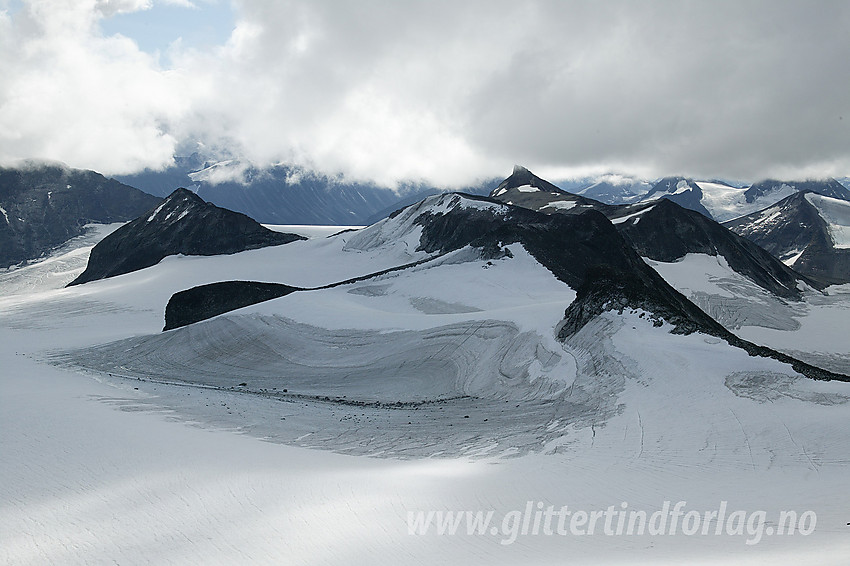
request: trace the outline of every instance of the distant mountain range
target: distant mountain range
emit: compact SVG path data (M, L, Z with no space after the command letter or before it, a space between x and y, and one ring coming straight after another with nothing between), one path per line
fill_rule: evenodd
M261 171L236 161L206 162L196 154L188 157L177 158L174 166L162 171L147 171L133 175L118 176L118 180L156 195L165 196L178 187L188 187L206 201L245 214L264 224L367 225L384 217L392 211L440 191L434 188L418 186L405 187L398 193L373 184L344 182L322 175L304 172L290 166L275 166ZM465 190L484 194L489 190L489 186L473 187Z
M541 179L523 167L516 166L513 173L494 190L491 197L497 200L547 214L580 214L590 209L597 210L609 218L640 255L654 260L668 262L677 261L689 253L698 253L723 256L733 270L745 276L775 295L790 298L799 298L798 285L801 281L814 286L818 284L799 275L758 246L728 230L708 217L687 208L673 200L665 198L632 205L610 205L568 193ZM692 188L686 181L678 181L687 190ZM672 186L673 180L665 182L662 186Z
M643 181L613 176L586 185L578 180L570 183L570 193L517 165L511 175L489 191L496 181L469 188L470 194L488 194L499 202L549 214L578 214L592 208L604 214L645 258L668 262L689 253L721 254L733 267L777 295L796 296L800 282L816 287L850 281L850 267L847 262L845 202L850 202L850 191L836 180L789 182L765 180L743 188L720 181L701 181L679 177L664 178L651 186ZM183 183L191 188L181 193L187 200L193 195L268 224L320 224L347 225L372 224L404 207L442 193L434 188L408 188L408 194L397 194L377 186L337 183L326 177L306 175L283 166L260 172L233 162L204 163L194 155L163 172L150 172L120 178L157 194L170 194ZM127 222L160 205L160 198L93 172L76 170L57 164L29 163L17 168L0 169L0 267L33 259L79 234L86 223ZM780 264L747 242L753 241L785 263ZM723 221L739 238L720 227L714 220ZM679 207L659 206L658 199L676 203ZM680 209L699 212L700 219ZM240 180L217 181L235 177Z
M850 201L850 190L834 179L798 181L788 181L764 180L743 188L732 186L722 182L697 181L680 177L667 177L655 184L652 188L641 200L646 201L661 198L667 198L686 208L699 212L718 221L722 222L766 208L789 196L801 191L807 191L834 198Z
M0 168L0 267L6 267L36 258L83 232L85 224L123 222L132 220L145 211L160 203L161 199L94 172L72 169L60 164L30 162L14 168Z
M651 190L652 185L649 181L619 176L605 175L588 186L576 191L576 194L608 204L624 204L634 202L640 199Z

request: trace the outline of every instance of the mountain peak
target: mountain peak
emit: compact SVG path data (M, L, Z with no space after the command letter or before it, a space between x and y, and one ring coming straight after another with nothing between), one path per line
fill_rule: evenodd
M298 235L274 232L264 227L246 215L215 206L185 188L178 188L160 204L133 221L121 227L98 243L92 250L86 270L68 285L74 285L127 273L155 265L164 258L171 255L211 255L230 254L263 247L288 243L303 238Z
M563 190L533 174L530 170L520 165L514 165L512 174L499 184L490 194L491 197L499 197L511 190L527 193L539 191L562 194L567 194Z
M197 194L192 191L188 189L183 187L179 187L172 192L165 200L179 199L188 200L186 199L192 200L198 202L205 202Z
M181 187L172 192L169 196L164 199L161 204L151 211L147 218L146 222L160 221L164 222L170 220L174 222L183 218L192 210L202 210L213 205L207 203L197 195L188 189Z
M692 179L680 176L666 177L657 182L652 188L641 200L648 201L664 198L668 199L683 207L700 213L709 218L714 218L707 208L703 205L702 200L704 196L701 187Z

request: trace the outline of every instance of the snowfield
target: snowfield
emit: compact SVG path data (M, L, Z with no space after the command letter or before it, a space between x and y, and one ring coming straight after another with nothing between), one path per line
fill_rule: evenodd
M842 200L828 197L812 193L807 193L805 197L818 211L820 215L827 224L835 248L846 249L850 248L850 203Z
M808 380L778 361L753 357L705 334L673 335L639 311L605 312L562 345L555 338L558 324L576 295L516 243L502 259L485 260L468 247L437 258L416 250L419 231L402 213L363 230L226 256L169 258L145 270L66 289L62 286L81 272L93 240L82 238L45 261L0 276L0 563L295 564L562 564L565 560L598 564L844 564L850 552L847 478L850 467L850 385ZM747 545L748 534L594 535L519 534L507 545L505 532L411 535L408 531L409 511L492 510L498 518L534 503L591 511L617 505L655 513L667 500L704 513L727 501L730 509L765 512L770 528L781 510L815 511L817 526L810 535L768 536ZM745 338L846 362L848 292L838 288L786 305L728 268L723 258L692 255L673 265L650 262L668 281ZM199 284L235 279L277 282L313 288L414 262L411 267L337 287L300 292L162 333L164 306L173 293ZM433 206L453 206L434 197Z
M818 366L845 374L850 374L850 350L847 338L850 334L850 285L832 286L823 293L810 289L804 290L804 301L796 302L777 298L730 268L724 257L701 254L689 254L678 262L668 263L644 260L664 277L666 281L718 321L744 339L776 349Z
M747 202L745 196L746 188L739 188L719 183L700 181L696 181L702 192L701 202L711 214L713 218L719 222L723 222L764 209L797 192L797 188L784 184L773 191L759 197L751 202Z

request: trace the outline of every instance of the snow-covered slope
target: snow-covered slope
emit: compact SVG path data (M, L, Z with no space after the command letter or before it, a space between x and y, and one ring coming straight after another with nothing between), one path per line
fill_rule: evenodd
M663 288L646 265L638 271L616 230L598 213L547 216L489 201L448 194L365 230L222 256L174 256L145 269L67 289L59 279L16 294L0 294L1 413L0 560L17 564L95 562L459 563L560 563L565 557L588 563L684 563L698 556L704 563L771 562L842 564L846 556L846 485L850 396L846 383L806 380L787 363L751 355L708 333L675 334L673 325L614 296L572 333L562 333L565 312L602 285L609 271L584 264L593 255ZM815 511L818 522L812 535L772 536L760 531L715 535L603 535L601 520L595 536L510 534L508 520L527 507L603 511L610 506L655 513L667 500L703 514L721 506L765 514L765 526L775 527L780 510ZM163 305L178 290L214 281L245 279L318 287L422 260L429 261L342 285L289 295L169 332L161 333ZM409 510L493 510L495 530L478 535L410 535L407 520ZM713 533L718 517L704 519Z
M812 289L803 292L797 300L782 299L760 287L730 267L724 257L704 254L690 254L676 262L647 261L666 281L726 327L742 337L758 344L763 344L824 368L850 375L850 357L846 338L850 333L850 295L846 286L832 286L825 292L817 292Z
M850 248L846 247L850 205L844 201L808 192L798 192L766 209L725 223L729 229L753 241L799 272L812 278L828 284L841 284L850 282Z
M850 248L850 202L820 195L808 192L805 196L806 200L815 207L823 220L827 223L827 227L831 238L834 249L845 249Z
M833 179L818 181L786 181L764 180L742 188L717 181L703 181L688 179L681 177L667 177L655 184L651 190L642 197L641 201L650 201L660 198L667 198L688 209L694 210L720 222L725 222L766 208L800 191L812 192L829 197L850 201L850 191Z

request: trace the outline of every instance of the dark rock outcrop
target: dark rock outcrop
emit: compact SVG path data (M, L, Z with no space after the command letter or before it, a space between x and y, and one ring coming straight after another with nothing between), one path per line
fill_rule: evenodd
M490 193L490 197L500 202L522 207L531 210L547 213L576 214L591 209L606 211L611 207L601 202L565 191L551 183L535 175L527 169L515 164L512 174L502 182Z
M265 228L246 215L217 207L206 202L190 191L180 187L158 206L117 230L105 238L93 248L85 271L68 285L75 285L127 273L155 265L165 257L178 254L203 256L227 254L269 246L284 244L305 238L293 234L279 233Z
M298 288L276 283L267 283L248 281L227 281L198 286L175 294L170 298L165 311L165 326L163 330L169 330L211 318L236 309L284 296L298 290Z
M18 168L0 168L0 268L37 258L74 237L81 235L85 224L123 222L128 221L161 202L161 199L91 171L78 170L57 164L28 163Z

